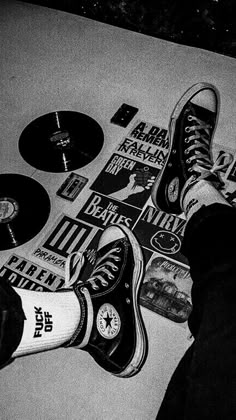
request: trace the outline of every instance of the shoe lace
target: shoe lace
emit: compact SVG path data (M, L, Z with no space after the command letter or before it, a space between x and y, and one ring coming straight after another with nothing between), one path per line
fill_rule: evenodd
M79 280L78 280L80 273L85 261L83 253L79 252L73 252L67 257L65 265L65 288L70 289L71 289L73 284L78 281L81 281Z
M120 261L120 257L116 255L122 250L118 247L114 248L113 248L107 252L101 257L96 260L95 266L91 275L87 281L88 282L89 282L94 290L98 290L99 289L99 285L97 283L98 280L101 284L101 285L105 287L109 284L107 280L104 278L104 274L107 276L108 280L114 280L115 276L112 272L117 272L119 268L118 267L117 262Z
M186 162L189 166L188 168L189 172L196 172L200 173L200 178L205 178L211 174L218 175L218 172L221 171L230 165L230 161L223 157L232 158L231 154L224 153L217 158L214 163L211 155L210 150L211 129L212 129L211 125L201 120L195 116L189 114L188 121L192 121L195 123L190 126L186 126L185 131L187 133L191 133L185 139L185 143L190 143L190 145L186 148L184 153L187 155L193 152Z
M65 288L71 289L75 282L81 282L82 285L89 282L94 290L98 290L99 286L97 283L98 280L104 288L109 284L103 275L107 275L108 280L113 280L115 277L114 272L118 271L118 267L116 263L120 261L120 257L116 255L121 251L121 248L117 247L111 249L102 256L97 258L95 265L90 277L86 281L79 280L79 276L85 260L83 253L77 252L70 254L66 261L65 268Z

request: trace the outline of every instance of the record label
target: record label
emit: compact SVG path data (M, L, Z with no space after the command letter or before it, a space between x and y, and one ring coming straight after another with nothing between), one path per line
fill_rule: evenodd
M0 223L7 223L14 219L14 218L17 214L19 209L19 206L17 202L13 199L5 197L3 198L0 197Z

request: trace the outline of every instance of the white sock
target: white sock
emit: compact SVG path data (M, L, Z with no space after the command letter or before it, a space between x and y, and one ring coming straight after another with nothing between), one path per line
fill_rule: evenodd
M80 305L78 299L73 291L53 292L36 292L18 288L14 288L17 294L21 297L23 310L25 315L24 326L22 338L20 344L12 356L15 357L37 352L44 351L58 347L65 343L71 338L77 327L80 319L81 313Z
M191 187L184 197L182 205L184 213L186 217L187 221L191 218L193 214L197 211L203 206L207 206L215 203L219 203L224 204L230 206L230 205L225 198L221 192L216 189L211 182L209 182L206 180L201 180Z

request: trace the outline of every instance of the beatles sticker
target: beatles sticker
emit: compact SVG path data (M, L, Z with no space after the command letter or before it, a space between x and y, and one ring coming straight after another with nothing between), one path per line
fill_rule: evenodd
M139 210L134 207L129 206L114 200L111 198L100 195L101 194L92 193L92 194L76 217L86 222L98 227L102 229L106 228L110 224L123 224L131 229L140 214L140 210Z

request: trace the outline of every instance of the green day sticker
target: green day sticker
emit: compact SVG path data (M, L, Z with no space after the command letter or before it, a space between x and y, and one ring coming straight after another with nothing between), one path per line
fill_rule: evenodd
M99 308L96 321L97 329L100 335L105 338L107 339L111 339L115 338L118 334L120 330L121 325L121 321L118 313L114 307L114 306L108 303L105 303Z

